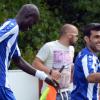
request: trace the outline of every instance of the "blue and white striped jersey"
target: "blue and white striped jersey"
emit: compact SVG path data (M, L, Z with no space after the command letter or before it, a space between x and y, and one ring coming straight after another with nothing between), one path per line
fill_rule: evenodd
M15 19L11 19L7 20L1 27L0 25L0 86L10 87L9 86L7 78L7 74L8 68L10 64L10 60L14 57L16 57L20 56L20 51L17 44L17 41L19 29L18 24L17 24Z
M98 100L98 83L88 83L87 79L85 78L87 78L89 74L93 73L100 72L100 63L98 57L87 48L84 48L78 55L75 61L74 69L74 73L73 80L74 88L71 94L71 100Z

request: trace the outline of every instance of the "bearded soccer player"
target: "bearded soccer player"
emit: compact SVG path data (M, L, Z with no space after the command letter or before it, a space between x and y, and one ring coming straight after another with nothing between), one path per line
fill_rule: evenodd
M74 66L74 71L73 80L74 88L71 94L71 100L99 100L98 95L99 94L98 91L98 83L100 83L100 61L99 61L97 53L100 52L100 23L91 23L87 25L86 25L83 31L84 35L85 44L86 47L81 50L76 58Z

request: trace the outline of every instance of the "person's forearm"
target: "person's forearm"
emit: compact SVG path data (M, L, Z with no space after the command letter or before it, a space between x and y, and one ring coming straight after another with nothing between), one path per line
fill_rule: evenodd
M100 83L100 73L98 72L99 73L94 73L90 74L87 78L88 82L93 83Z
M42 63L41 61L37 61L37 60L36 58L32 64L33 67L39 70L43 71L48 74L49 74L50 70L50 68L49 68Z
M71 81L69 82L73 82L73 74L74 72L73 67L74 69L74 64L72 64L71 67Z
M34 69L32 66L21 57L17 58L19 59L14 59L15 64L22 70L27 73L31 75L35 76L43 80L45 80L45 79L47 76L44 72Z
M29 74L34 75L35 77L36 70L27 62L21 57L17 58L19 59L15 58L17 59L13 59L14 63L22 70L28 73Z
M43 72L35 69L21 57L17 58L19 59L13 59L17 66L18 64L19 68L31 75L35 76L40 79L43 80L48 84L56 88L58 87L58 84L57 84L52 80Z

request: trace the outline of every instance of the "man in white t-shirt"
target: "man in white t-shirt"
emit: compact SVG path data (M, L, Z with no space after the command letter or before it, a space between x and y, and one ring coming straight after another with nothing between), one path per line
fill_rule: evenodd
M68 100L70 99L66 99L69 95L67 95L69 93L67 92L72 90L70 89L71 79L71 71L73 64L74 50L74 46L73 46L76 42L78 38L77 35L78 37L78 31L77 27L73 26L75 25L70 24L67 24L63 25L60 31L60 35L58 40L49 42L43 45L43 46L39 51L37 54L35 59L33 63L33 66L38 69L43 71L48 74L49 74L52 79L57 80L59 81L60 89L61 90L60 93L57 93L57 97L56 100L62 100L61 98L65 99L64 100ZM65 66L64 70L60 73L59 70L62 66ZM43 84L43 85L42 92L46 86L46 84ZM67 96L66 98L66 94Z

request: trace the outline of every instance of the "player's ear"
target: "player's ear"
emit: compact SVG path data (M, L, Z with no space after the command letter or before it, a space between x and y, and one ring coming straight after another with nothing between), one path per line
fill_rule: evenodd
M89 40L88 36L84 36L84 39L86 43L90 41Z

